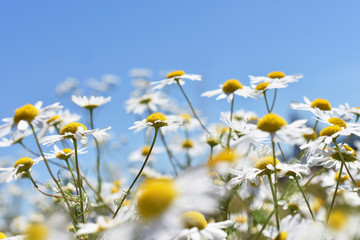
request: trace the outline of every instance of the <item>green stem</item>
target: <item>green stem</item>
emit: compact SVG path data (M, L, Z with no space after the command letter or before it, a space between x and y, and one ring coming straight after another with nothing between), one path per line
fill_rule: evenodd
M29 178L33 184L36 189L37 190L44 195L47 196L55 198L63 198L62 196L54 195L46 193L39 188L35 181L32 177L29 170L26 171L26 172Z
M277 89L275 89L273 100L272 105L270 109L270 112L272 112L274 107L277 95Z
M303 191L302 187L300 185L296 175L293 176L298 187L302 194L305 201L307 205L313 220L315 221L315 218L312 211L309 203L307 199L306 198L305 193Z
M140 177L143 170L144 169L149 158L155 143L159 130L159 128L155 128L155 132L153 141L150 147L149 151L143 164L137 175L133 181L129 188L123 197L113 216L113 218L115 218L121 208L123 203L127 197L130 193L132 188L135 184L139 177Z
M286 163L288 163L287 158L285 156L285 154L284 154L280 145L280 143L277 143L277 147L278 146L281 153L282 157Z
M269 107L266 95L266 89L264 92L264 101L265 99L266 107L269 114L271 112Z
M271 218L274 213L274 210L273 210L268 217L265 222L258 234L256 236L255 240L258 240L260 237L262 233L266 227L269 222Z
M336 142L335 140L334 143L338 153L339 153L341 161L343 162L346 170L353 183L356 186L354 187L358 187L357 183L356 182L352 176L347 166L344 158L342 152L341 152L339 147L337 143Z
M274 183L274 198L275 210L276 208L275 213L277 223L277 227L279 231L279 218L278 213L277 192L277 174L276 161L275 148L275 144L273 139L273 135L271 135L272 146L273 160L273 165L275 170L274 171L274 178L275 176ZM271 182L271 179L268 180Z
M95 141L97 153L96 162L97 176L98 182L98 186L97 190L98 194L97 194L98 196L100 192L101 194L102 182L100 167L100 146L99 142L95 139L94 139ZM91 128L94 129L93 114L93 108L89 109L90 113L90 120Z
M179 84L179 80L176 80L177 83L181 91L189 105L192 112L194 116L199 122L203 129L209 134L210 134L209 130L208 130L197 115L191 103L191 102L185 93L180 83Z
M76 194L79 195L78 187L76 183L76 179L73 173L72 169L68 160L67 158L66 160L65 160L69 170L72 176L73 182L76 189Z
M271 174L269 173L267 173L267 177L268 177L271 190L273 196L274 204L274 209L276 221L277 228L279 231L280 227L279 220L278 209L278 205L276 193L274 189L274 186L271 179Z
M36 157L41 156L37 153L36 153L30 149L21 141L18 143L26 150L35 156L38 156Z
M82 184L82 179L80 175L80 170L78 158L77 147L77 141L74 137L72 140L73 140L75 152L75 158L76 166L78 185L80 196L81 213L82 222L85 223L85 219L84 206L83 201Z
M231 103L230 118L230 122L232 122L233 113L234 103L235 96L233 96ZM229 128L229 134L227 142L227 147L230 148L230 142L232 130L232 128Z

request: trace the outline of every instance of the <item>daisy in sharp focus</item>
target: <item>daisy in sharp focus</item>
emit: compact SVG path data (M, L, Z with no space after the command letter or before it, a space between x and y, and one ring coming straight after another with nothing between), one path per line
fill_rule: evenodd
M8 183L21 177L24 172L28 172L30 171L32 166L43 160L42 157L36 158L37 159L32 159L28 157L24 157L19 159L15 162L14 167L4 168L0 168L0 183L4 182L5 181Z
M101 129L87 130L86 126L78 122L73 122L64 126L60 131L60 135L57 135L47 136L40 139L40 143L41 143L48 146L53 144L61 140L68 139L75 139L80 142L83 146L86 146L87 142L87 135L91 134L95 138L97 142L101 142L105 140L109 135L106 131L111 130L111 126L105 129Z
M270 86L269 85L273 84L273 86L277 85L280 86L275 88L280 88L287 87L288 82L289 83L296 82L300 79L304 77L303 76L302 74L289 75L285 75L285 73L277 71L276 71L268 74L267 77L263 76L254 76L250 75L249 77L250 79L250 83L252 84L265 83L269 83L266 85Z
M105 98L101 96L99 97L92 96L89 98L88 98L85 96L77 96L73 95L72 97L72 101L79 106L87 109L91 110L107 103L111 101L111 97L109 97Z
M35 130L39 129L43 127L45 121L58 110L62 108L58 103L53 104L42 108L42 102L38 101L35 105L27 104L15 110L15 115L11 118L7 118L1 119L6 123L0 126L0 137L4 137L8 134L10 134L16 138L29 128L29 122L35 129Z
M289 107L295 110L303 110L313 112L316 110L314 109L318 109L322 111L329 111L333 108L332 107L329 101L325 99L317 98L315 99L311 102L308 98L304 97L304 103L293 102Z
M135 132L141 131L143 129L147 127L162 128L162 127L173 128L179 127L182 123L178 118L171 118L167 119L167 118L164 114L158 112L154 113L153 113L146 118L141 121L137 121L133 124L136 124L128 129L132 130L130 129L135 129Z
M171 73L167 74L167 79L162 80L154 82L151 82L152 85L154 85L153 89L160 89L167 85L177 84L177 81L180 85L184 85L185 83L184 79L188 79L194 81L201 81L202 79L201 75L195 74L186 74L184 71L180 70L176 70L178 71L169 72Z
M216 95L220 95L215 99L217 100L226 98L229 103L231 102L234 96L234 94L247 98L248 97L256 98L256 96L254 90L247 86L243 86L238 80L234 79L229 79L223 84L218 86L221 88L215 90L204 92L201 96L211 97Z

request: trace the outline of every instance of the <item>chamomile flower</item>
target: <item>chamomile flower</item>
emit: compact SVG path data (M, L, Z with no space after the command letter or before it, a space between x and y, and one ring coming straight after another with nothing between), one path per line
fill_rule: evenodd
M271 83L275 82L285 84L287 85L289 83L296 82L300 79L304 77L303 76L302 74L289 75L285 75L285 73L278 71L274 71L276 72L271 72L266 76L255 76L249 75L250 81L251 84L266 83Z
M177 118L171 118L167 119L167 118L164 114L158 112L154 113L153 113L146 118L141 121L136 121L134 126L133 126L128 129L135 129L135 133L147 127L161 128L163 127L174 128L178 127L183 123Z
M211 97L216 95L220 95L215 99L217 100L226 98L229 103L231 102L234 96L234 94L247 98L248 97L256 98L254 90L247 86L243 86L238 80L234 79L229 79L223 84L218 86L221 88L215 90L204 92L201 96Z
M40 101L35 104L36 105L27 104L15 110L15 115L11 118L7 118L1 119L6 123L0 126L0 137L4 137L8 134L15 135L16 137L22 134L21 132L27 131L30 122L33 125L35 129L39 129L43 127L45 121L56 111L62 108L58 103L53 104L42 108L42 102Z
M77 236L85 234L93 234L102 232L115 227L119 225L121 223L117 220L120 218L112 219L106 219L105 217L101 216L100 216L96 219L96 223L81 223L79 224L79 228L80 228L76 233Z
M189 154L190 157L195 157L200 155L204 153L207 148L206 144L200 142L202 141L196 139L186 138L188 139L183 139L183 140L173 144L172 146L171 144L171 149L175 152L173 153L179 154L184 153Z
M19 159L15 162L14 167L4 168L0 168L0 183L1 183L5 181L8 183L21 177L24 172L26 172L30 171L32 166L43 160L40 156L40 158L32 159L28 157L24 157Z
M138 239L157 239L157 236L161 234L161 231L174 229L178 229L182 224L178 216L187 211L199 211L205 213L213 213L216 208L216 202L217 194L214 190L211 179L208 175L206 169L198 169L194 171L186 173L176 179L164 178L155 178L145 179L138 187L134 197L134 201L139 219L139 223L143 227L137 231Z
M72 101L79 106L90 110L98 107L107 103L111 101L111 97L103 98L105 97L99 96L101 97L92 96L89 98L88 98L85 96L77 96L73 95L72 97Z
M22 131L17 132L17 134L13 134L9 137L11 138L5 138L5 137L0 139L0 147L8 147L12 145L17 143L21 143L23 139L27 136L31 135L32 133L33 132L29 129L28 129L23 132Z
M181 215L182 229L176 230L173 232L164 234L163 236L159 236L158 240L159 239L190 240L199 240L197 239L206 240L225 240L228 235L224 230L225 229L233 224L232 220L228 220L219 222L207 222L203 214L197 211L187 211Z
M146 157L149 153L150 149L150 146L149 145L145 145L143 146L137 150L131 153L129 157L129 161L133 162L135 161L139 161L143 162ZM156 154L159 154L165 151L164 150L162 147L154 147L152 150L151 154L149 157L149 161L151 162L155 162L156 158Z
M208 159L207 165L210 169L214 169L222 175L228 174L230 167L233 167L237 165L239 160L243 158L243 157L237 150L228 148L226 148L216 153Z
M61 149L56 145L54 145L54 149L50 151L52 152L50 153L45 153L46 158L48 159L52 159L57 158L61 160L66 160L70 158L70 157L74 155L75 151L73 149L67 148ZM87 153L86 148L78 148L77 154L83 154Z
M349 107L351 106L347 103L344 104L346 105L340 105L340 107L339 108L347 111L355 115L357 118L360 117L360 107Z
M100 129L88 130L87 130L86 126L78 122L73 122L64 126L60 131L60 135L57 135L47 136L40 139L40 143L41 143L48 146L53 144L61 140L68 139L75 139L80 142L83 146L86 146L87 142L87 135L91 134L95 138L97 142L101 142L103 141L109 136L107 132L105 132L112 128L110 127L109 127L105 129L98 130Z
M318 109L322 111L329 111L333 108L328 100L319 98L315 99L311 102L308 98L304 97L304 103L293 102L289 107L295 110L302 110L309 111L314 113L315 109Z
M176 84L178 81L180 85L184 85L185 83L184 79L188 79L194 81L201 81L202 79L201 75L195 74L186 74L184 71L180 70L176 70L178 71L169 72L171 73L167 74L167 79L162 80L154 82L151 82L152 85L154 85L153 89L160 89L167 85L169 85Z
M280 229L278 230L273 226L269 227L268 229L264 230L263 234L270 239L287 240L293 240L298 239L299 233L301 233L306 224L306 221L305 221L301 218L300 214L297 214L294 216L289 215L282 219L280 223Z
M182 113L178 115L183 122L182 128L186 130L187 131L191 131L199 129L201 126L198 120L190 115L191 114L186 113ZM201 120L204 124L205 122L205 120L201 118Z
M152 92L154 93L149 93L142 95L138 97L133 97L126 101L126 109L127 113L140 114L142 114L149 109L154 112L158 110L158 108L162 108L168 105L169 104L169 100L167 96L164 93L160 92Z

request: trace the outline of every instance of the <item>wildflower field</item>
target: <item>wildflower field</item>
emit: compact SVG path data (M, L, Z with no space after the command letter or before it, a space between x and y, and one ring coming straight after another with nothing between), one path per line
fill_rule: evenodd
M127 113L139 119L129 126L129 134L137 133L142 139L134 152L126 152L126 161L139 164L131 164L119 174L109 175L115 166L107 163L108 145L115 140L111 138L111 126L94 122L97 112L106 104L111 104L111 96L89 96L71 95L72 102L85 110L85 116L70 111L59 102L44 106L41 101L20 106L0 126L1 147L12 148L16 146L23 148L23 156L7 166L0 167L0 183L13 197L2 198L1 204L10 206L21 190L15 187L17 183L27 182L31 187L27 190L28 208L36 209L35 214L21 216L11 215L11 211L4 211L0 239L50 240L57 239L130 239L207 239L211 240L234 239L328 239L358 239L360 235L357 227L360 219L358 213L360 203L359 188L359 172L360 164L357 151L360 145L355 139L360 136L359 109L346 103L334 107L328 100L320 98L289 103L291 111L308 111L314 124L310 126L307 119L299 119L289 122L275 112L277 96L303 78L301 74L290 75L280 71L271 72L264 76L249 76L249 86L236 79L229 79L219 83L219 89L205 91L200 97L209 103L219 100L228 106L229 112L219 112L219 121L212 123L193 104L187 93L190 85L203 83L202 75L186 73L182 70L170 71L162 81L149 81L147 70L133 70L134 89L125 105ZM236 102L243 102L250 98L261 103L267 114L260 116L254 111L246 111L237 107ZM97 89L110 89L117 84L117 77L108 75L95 85ZM67 80L57 87L57 93L76 92L76 82ZM173 88L181 93L184 104L177 102L165 93L165 88ZM41 179L35 170L43 165ZM169 167L158 169L166 162Z

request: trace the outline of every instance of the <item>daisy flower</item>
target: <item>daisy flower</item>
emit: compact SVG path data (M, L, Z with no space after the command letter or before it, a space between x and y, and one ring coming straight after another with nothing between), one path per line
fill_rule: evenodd
M24 138L32 134L32 131L28 129L23 132L22 131L17 132L17 134L13 134L9 137L11 138L5 138L5 137L0 139L0 147L8 147L12 145L17 143L21 143L23 139Z
M161 108L169 104L169 100L167 96L164 93L160 92L156 92L152 93L149 93L142 95L138 97L133 97L126 101L126 112L129 113L138 114L142 114L149 109L154 112L158 110L158 108Z
M251 84L266 83L270 83L268 84L269 86L272 82L274 85L276 84L282 87L287 87L288 82L289 83L296 82L300 79L304 77L303 76L302 74L289 75L285 75L285 73L277 71L276 71L268 74L267 77L263 76L255 76L249 75L250 81Z
M135 129L135 132L137 132L147 127L152 127L157 128L164 127L175 128L181 125L182 123L179 119L175 118L177 119L172 118L167 119L165 115L161 113L157 112L155 113L153 113L146 118L141 121L137 121L133 124L136 124L128 129Z
M344 104L346 105L340 105L340 107L339 108L347 111L353 114L358 118L360 117L360 107L349 107L351 106L347 103Z
M94 234L102 232L115 227L119 225L121 223L118 221L118 217L117 219L104 219L106 218L102 216L98 216L96 220L96 223L81 223L79 224L79 228L80 228L76 233L77 236L85 234Z
M135 193L134 202L137 214L139 218L139 223L143 228L137 230L139 235L137 239L158 239L156 236L160 235L162 231L166 230L177 229L182 225L181 220L178 216L187 211L199 211L205 213L213 213L216 208L217 194L214 190L211 178L208 176L208 172L204 169L198 169L194 171L186 173L176 179L164 178L155 178L145 179L138 187Z
M48 146L53 144L61 140L68 139L75 139L80 142L83 146L86 146L87 142L87 135L91 134L95 138L97 142L101 142L103 141L109 136L107 132L105 132L112 128L110 127L109 127L105 129L98 130L100 129L88 130L87 130L86 126L78 122L73 122L64 126L60 131L60 135L57 135L47 136L40 139L40 143L41 143Z
M180 70L176 70L178 71L169 72L171 73L167 74L167 79L162 80L154 82L151 82L152 85L156 85L152 88L155 89L160 89L167 85L169 85L176 84L178 81L180 85L184 85L185 83L184 79L188 79L194 81L201 81L202 79L201 75L193 74L186 74L184 71Z
M109 97L105 98L101 96L99 97L91 96L89 99L85 96L77 96L73 95L72 97L72 101L79 106L90 110L98 107L107 103L111 101L111 97Z
M229 103L231 102L234 96L234 94L247 98L248 97L256 98L254 90L247 86L243 86L238 80L234 79L229 79L223 84L218 86L221 88L215 90L204 92L201 96L211 97L216 95L220 95L215 99L217 100L226 98Z
M199 129L201 126L199 122L196 118L190 117L192 116L186 113L181 113L183 114L179 114L179 116L183 122L182 128L183 128L187 131L191 131ZM203 119L200 120L204 123L205 123L205 120Z
M32 159L28 157L24 157L19 159L15 162L14 167L4 168L0 168L0 183L4 182L5 181L8 183L21 177L24 172L28 172L30 171L32 166L43 160L41 157L34 159Z
M181 214L182 229L180 229L171 233L164 234L163 236L159 236L158 240L159 239L190 240L196 240L200 239L205 240L225 240L228 235L223 229L229 227L234 223L230 220L223 221L219 222L207 222L203 214L197 211L189 211Z
M179 154L184 153L189 154L190 157L195 157L200 155L204 153L206 149L207 145L200 142L202 141L198 140L193 140L190 138L188 138L176 144L171 145L171 147L170 147L174 152L175 153Z
M282 219L280 223L280 230L278 230L273 226L269 227L268 229L264 230L263 234L270 239L281 239L292 240L299 239L298 237L299 235L303 230L306 224L306 221L303 221L300 215L301 214L296 214L295 216L289 215Z
M62 149L61 149L56 145L54 145L54 150L51 150L51 153L45 153L46 158L48 159L52 159L57 158L62 160L66 160L70 158L75 153L73 149L66 148ZM79 154L83 154L87 153L86 148L78 148L77 153Z
M314 113L315 109L318 109L322 111L330 111L332 108L329 101L328 100L319 98L315 99L311 102L308 98L304 97L304 102L306 103L301 103L293 102L289 107L295 110L302 110L309 111L313 113Z
M143 162L146 157L149 153L150 149L150 145L146 145L131 153L129 157L129 161L133 162L135 161L139 161ZM160 154L160 153L164 152L164 149L160 147L154 147L152 150L151 154L149 157L149 161L151 162L155 162L156 158L156 154Z
M6 122L5 124L0 126L0 137L3 137L9 134L17 136L28 129L30 122L34 126L35 130L43 127L44 123L50 116L54 114L54 112L62 108L58 103L53 104L42 108L42 102L40 101L35 104L36 105L27 104L15 110L15 115L11 118L4 118L3 121Z

